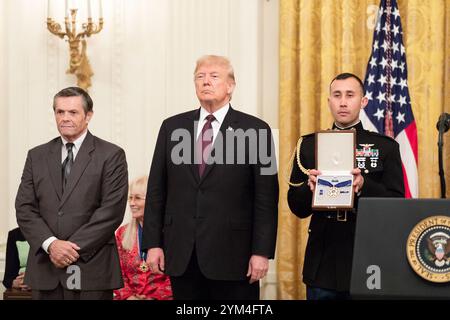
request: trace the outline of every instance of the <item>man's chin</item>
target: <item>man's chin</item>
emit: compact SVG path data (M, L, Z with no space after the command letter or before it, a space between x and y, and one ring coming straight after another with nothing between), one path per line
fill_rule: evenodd
M68 132L60 131L60 135L65 139L69 141L72 140L75 135L73 132Z
M202 106L211 106L216 104L216 100L214 99L199 99L200 102Z
M61 136L69 136L69 137L74 135L74 133L69 131L65 131L61 130L60 132Z
M210 103L210 102L214 101L214 97L211 95L204 95L202 96L198 99L202 102Z

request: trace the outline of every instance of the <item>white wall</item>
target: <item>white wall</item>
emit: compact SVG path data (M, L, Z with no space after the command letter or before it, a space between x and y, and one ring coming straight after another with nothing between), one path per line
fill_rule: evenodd
M232 103L239 110L262 117L274 128L278 128L278 0L103 0L105 26L101 33L88 38L88 55L95 74L89 91L94 101L94 116L89 129L96 135L122 146L126 151L131 179L148 172L157 134L162 120L171 115L198 107L193 84L193 71L196 59L205 54L228 55L235 69L237 84ZM47 0L0 0L0 86L3 90L0 96L0 153L4 155L0 160L2 184L0 184L0 243L6 240L6 231L16 226L14 200L28 149L51 139L57 135L51 107L53 95L62 88L76 84L76 78L65 73L68 66L68 44L46 30ZM62 23L64 1L52 0L53 16Z
M6 58L4 54L6 46L5 20L3 18L5 15L5 1L0 1L0 89L0 155L7 155L7 126L8 122L7 118L6 71ZM13 213L8 212L9 208L8 197L8 185L7 181L8 177L8 160L5 156L1 156L0 159L0 180L3 183L0 183L0 279L3 279L5 264L5 245L7 232L9 225L8 216ZM2 299L3 286L0 284L0 299Z
M7 44L6 21L4 18L5 14L6 2L0 0L0 89L0 156L0 168L0 181L3 183L0 183L0 244L6 241L6 232L9 227L8 217L14 214L11 210L9 202L9 186L8 182L9 176L9 171L7 154L8 140L8 126L7 89L8 91L6 72L6 57L5 53Z

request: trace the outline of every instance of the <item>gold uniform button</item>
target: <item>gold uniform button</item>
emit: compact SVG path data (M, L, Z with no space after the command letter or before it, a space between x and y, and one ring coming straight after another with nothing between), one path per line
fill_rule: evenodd
M366 170L364 171L366 174L370 172L369 171L368 169L364 169Z

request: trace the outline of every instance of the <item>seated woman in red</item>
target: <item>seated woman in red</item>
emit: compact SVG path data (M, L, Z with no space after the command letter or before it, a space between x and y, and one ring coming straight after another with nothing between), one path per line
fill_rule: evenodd
M129 197L129 204L132 215L131 221L117 230L116 237L124 283L124 287L114 291L114 300L172 300L172 291L169 277L165 275L155 274L151 272L145 262L147 254L140 251L140 244L142 240L142 226L144 215L145 199L148 177L144 176L135 180L130 184Z

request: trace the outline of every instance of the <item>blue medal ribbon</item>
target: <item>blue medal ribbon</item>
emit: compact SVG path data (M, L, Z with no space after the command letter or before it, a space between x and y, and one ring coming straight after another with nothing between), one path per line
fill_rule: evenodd
M146 261L147 253L146 251L142 251L141 249L142 243L142 236L143 230L139 222L138 223L138 234L139 248L138 246L139 253L141 260Z
M334 187L339 188L351 186L352 182L352 180L348 180L340 182L334 185L330 182L326 180L322 179L318 179L317 184L329 187Z

